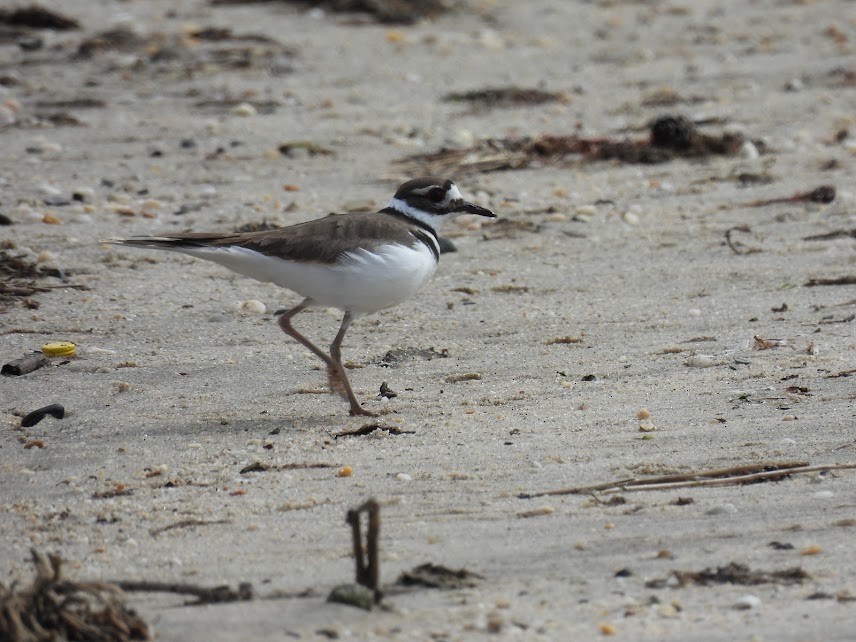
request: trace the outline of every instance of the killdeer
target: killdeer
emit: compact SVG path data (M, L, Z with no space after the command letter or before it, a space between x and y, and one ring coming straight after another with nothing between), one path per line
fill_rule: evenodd
M468 213L495 218L494 212L464 200L457 186L449 179L416 178L401 185L386 207L377 212L334 215L278 229L244 233L185 233L172 235L108 240L121 245L178 252L215 262L241 274L291 290L305 298L289 310L278 312L278 325L286 333L326 363L330 388L349 401L351 415L376 416L359 404L353 392L341 359L341 348L344 337L354 319L398 304L413 296L432 276L438 263L440 252L437 231L444 219L456 213ZM292 326L292 319L303 310L314 305L341 309L344 313L339 329L327 354Z

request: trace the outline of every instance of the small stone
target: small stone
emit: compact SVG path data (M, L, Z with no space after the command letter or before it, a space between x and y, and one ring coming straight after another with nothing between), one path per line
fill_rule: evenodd
M640 420L644 420L648 419L651 415L650 411L644 407L638 410L636 414L636 418Z
M683 364L689 367L706 368L720 365L721 362L710 355L693 355L686 360Z
M265 314L267 310L266 305L262 302L254 299L250 299L238 303L236 307L239 314L247 316L254 315L260 315Z
M475 136L472 131L464 129L459 129L454 134L452 142L459 147L470 147L474 145L475 141Z
M639 215L635 212L631 211L627 211L622 214L622 220L626 223L630 225L638 225L640 220Z
M141 204L141 208L143 212L153 212L159 210L163 207L163 204L159 201L155 199L145 199Z
M217 194L217 189L213 185L207 184L199 187L198 193L199 197L205 199L209 199L214 198Z
M656 426L650 421L641 421L638 427L640 432L653 432L656 430Z
M79 187L74 189L72 193L72 199L75 201L87 203L94 201L95 197L95 189L88 187Z
M747 140L742 145L739 151L739 156L744 159L750 160L754 160L759 158L760 154L756 146L752 142Z
M256 116L258 112L256 108L252 104L244 102L237 105L233 108L232 113L239 116L245 117L249 117Z
M396 475L396 479L400 481L404 481L408 482L412 480L412 476L406 473L399 473Z
M518 513L518 517L523 518L528 518L551 515L555 513L555 508L549 505L545 505L534 509Z
M747 610L759 607L762 602L760 598L754 595L748 594L738 598L734 604L734 608L741 610Z
M493 634L497 634L501 632L504 625L504 621L500 613L494 611L487 616L486 627L487 632Z
M722 505L714 507L708 510L705 514L712 516L728 514L733 514L738 512L736 506L730 503L727 503Z
M327 601L331 602L344 604L367 610L371 610L374 606L375 600L374 592L367 587L356 584L347 584L334 587L328 596Z

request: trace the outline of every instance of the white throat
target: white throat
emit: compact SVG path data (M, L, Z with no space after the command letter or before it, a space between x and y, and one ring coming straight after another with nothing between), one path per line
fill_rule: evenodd
M440 227L444 217L443 215L439 215L416 208L410 205L405 201L401 199L393 197L390 201L387 207L425 224L432 228L436 232Z

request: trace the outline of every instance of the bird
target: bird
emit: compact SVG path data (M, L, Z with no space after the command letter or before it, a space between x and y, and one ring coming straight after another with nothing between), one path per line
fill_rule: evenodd
M278 324L285 334L298 342L325 363L330 389L348 401L350 416L378 416L361 406L355 396L342 362L341 349L347 331L355 319L399 304L415 295L435 272L440 256L439 230L443 222L457 214L466 213L491 218L496 216L491 210L465 200L452 179L425 177L411 179L400 185L387 206L376 212L336 214L276 229L240 233L192 232L155 236L106 239L108 243L131 247L176 252L215 262L237 273L293 291L304 298L291 309L277 311ZM292 322L296 315L313 306L336 308L344 312L341 323L327 353L295 329Z

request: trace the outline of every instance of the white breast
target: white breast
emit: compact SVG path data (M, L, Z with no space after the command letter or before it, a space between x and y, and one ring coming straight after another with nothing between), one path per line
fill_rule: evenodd
M216 262L236 272L264 282L271 282L310 298L319 305L347 310L357 314L368 314L400 303L414 295L433 276L437 263L433 254L422 242L410 246L399 244L388 244L372 251L358 250L347 253L334 264L308 263L279 259L243 247L215 247L181 248L181 252Z

